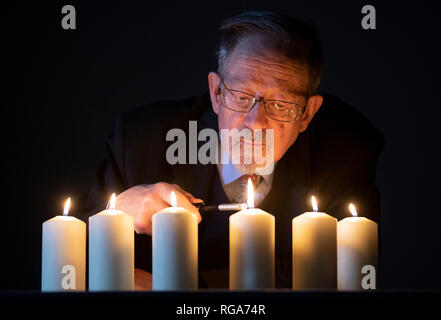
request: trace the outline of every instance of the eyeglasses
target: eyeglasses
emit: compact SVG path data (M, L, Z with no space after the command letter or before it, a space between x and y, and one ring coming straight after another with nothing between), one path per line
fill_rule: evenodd
M224 86L223 90L219 87L217 94L221 96L224 107L233 111L244 113L248 113L253 109L257 102L260 102L264 104L266 114L271 118L278 121L287 122L295 120L301 120L306 108L306 104L303 106L297 103L278 100L264 100L247 93L237 90L228 88L222 78L220 83Z

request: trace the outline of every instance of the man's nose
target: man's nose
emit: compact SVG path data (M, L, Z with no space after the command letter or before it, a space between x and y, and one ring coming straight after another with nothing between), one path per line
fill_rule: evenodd
M266 115L264 103L260 101L256 101L256 103L252 110L248 112L245 118L245 122L244 124L248 127L254 129L258 129L265 128L268 120Z

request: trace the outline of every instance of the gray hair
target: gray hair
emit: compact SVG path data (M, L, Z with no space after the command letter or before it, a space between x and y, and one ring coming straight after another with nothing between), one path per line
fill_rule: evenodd
M271 12L263 12L247 11L223 21L220 27L220 34L219 47L217 52L218 62L218 72L224 76L224 68L228 58L236 46L241 40L254 37L260 37L271 41L271 49L275 49L289 59L305 68L308 75L308 83L307 94L313 94L319 85L323 66L323 53L314 28L290 16Z

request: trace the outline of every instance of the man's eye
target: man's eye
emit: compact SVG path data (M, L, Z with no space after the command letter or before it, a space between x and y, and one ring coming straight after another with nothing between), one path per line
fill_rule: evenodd
M275 103L274 105L276 110L281 111L289 110L288 109L288 107L280 103Z
M249 101L250 98L246 96L238 96L237 99L242 102L246 102Z

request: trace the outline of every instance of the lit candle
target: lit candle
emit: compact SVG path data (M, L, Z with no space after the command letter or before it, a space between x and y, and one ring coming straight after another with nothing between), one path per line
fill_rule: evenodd
M177 207L176 193L172 191L170 198L171 207L166 208L154 214L152 220L152 286L153 290L196 290L198 286L198 219L197 215L182 207Z
M89 290L94 291L123 291L134 290L134 221L133 217L121 211L115 210L116 200L115 194L113 194L107 209L89 218Z
M315 197L312 197L313 212L306 212L292 220L292 255L293 289L298 290L321 289L336 289L337 285L337 247L336 240L337 220L333 217L325 213L319 212Z
M85 291L86 237L86 224L78 219L68 216L70 204L70 197L65 203L63 215L55 217L43 223L42 230L42 263L41 286L41 291Z
M358 217L356 209L354 205L350 203L349 209L353 216L344 219L338 222L337 232L338 258L338 290L351 290L376 289L376 272L378 264L378 228L377 223L364 217Z
M274 264L275 260L275 220L274 216L260 209L254 208L254 199L253 184L249 178L247 192L248 190L248 208L240 211L230 216L229 220L230 234L230 247L229 286L231 290L256 289L274 288L275 274Z

